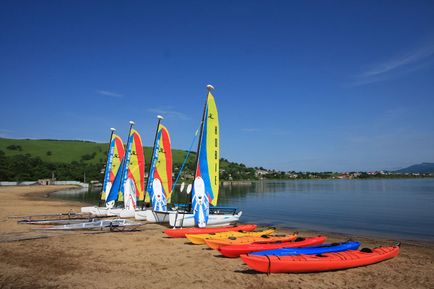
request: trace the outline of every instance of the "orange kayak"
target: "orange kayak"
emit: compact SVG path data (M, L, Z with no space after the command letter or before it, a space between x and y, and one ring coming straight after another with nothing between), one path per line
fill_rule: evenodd
M380 262L394 257L398 255L400 250L399 246L384 247L380 247L372 249L365 248L360 250L352 250L335 253L327 253L315 255L280 256L265 256L241 255L242 260L253 270L266 273L279 273L286 272L297 273L329 271L364 266Z
M213 249L216 250L223 246L236 245L240 245L256 243L265 243L282 242L286 242L294 240L297 238L297 234L295 233L291 235L265 235L257 236L235 237L230 237L222 239L206 239L205 241L208 246Z

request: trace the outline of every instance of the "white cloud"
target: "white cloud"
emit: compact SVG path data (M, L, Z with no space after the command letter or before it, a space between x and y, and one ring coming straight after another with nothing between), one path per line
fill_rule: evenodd
M106 96L117 98L121 98L125 96L124 95L119 93L114 92L105 90L97 90L96 92L101 95Z
M365 71L355 76L354 75L354 80L353 85L360 85L372 83L386 80L392 77L403 73L407 73L423 68L427 64L431 63L432 58L434 55L434 43L423 47L417 50L415 50L394 58L388 61L386 61L373 65Z
M159 114L166 118L170 118L182 120L187 120L191 118L186 114L182 112L176 111L171 107L166 107L164 108L150 108L146 111L158 114Z

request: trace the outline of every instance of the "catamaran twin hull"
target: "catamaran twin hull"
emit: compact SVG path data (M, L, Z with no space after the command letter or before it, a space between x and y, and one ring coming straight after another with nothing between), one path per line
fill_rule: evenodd
M241 211L235 214L210 214L208 218L207 227L226 226L233 224L238 222L242 214ZM195 226L194 214L190 213L177 212L169 214L169 222L170 226L177 227L191 227Z
M94 216L108 217L117 216L123 218L134 218L135 214L135 210L127 210L123 208L111 208L111 209L104 207L99 207L93 206L95 207L82 207L81 210L82 213L89 213Z
M169 221L169 214L172 214L176 212L170 212L154 211L150 209L147 210L143 211L136 211L135 214L135 219L137 220L146 221L154 223L168 223Z

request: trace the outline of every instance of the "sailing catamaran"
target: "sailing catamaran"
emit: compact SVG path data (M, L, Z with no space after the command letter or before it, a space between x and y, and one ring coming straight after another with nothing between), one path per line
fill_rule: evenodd
M217 108L214 97L211 92L215 88L211 85L207 85L208 92L202 118L199 141L198 143L196 159L195 177L193 185L193 190L191 200L191 204L183 210L172 212L169 216L169 222L171 226L182 227L190 227L195 225L199 227L214 226L224 226L239 221L242 212L227 214L221 214L222 210L214 210L214 214L210 214L210 206L216 206L218 201L219 185L219 125Z
M132 129L132 124L130 128L129 138L127 144L126 156L121 178L121 182L118 191L118 200L122 202L123 200L124 208L120 213L120 217L134 217L137 206L137 201L144 201L144 168L145 162L142 143L140 135L136 130Z
M134 122L130 120L130 125L129 134L125 156L122 160L106 197L105 207L86 207L82 208L82 212L88 212L96 216L109 216L134 217L135 211L137 207L137 200L141 201L144 200L144 156L141 138L137 131L133 129ZM117 201L123 203L123 208L115 208L115 207Z
M121 167L125 152L124 145L121 138L115 134L116 128L110 128L111 132L109 144L107 152L107 162L105 167L104 176L103 188L102 189L100 203L106 203L108 196L119 170ZM103 216L108 214L106 207L101 207L92 206L88 207L82 207L81 210L82 213L90 213L90 214ZM113 213L108 215L114 215Z
M167 208L167 204L170 203L172 187L172 157L170 137L167 128L160 123L164 118L158 114L158 117L157 127L155 136L151 164L149 170L146 188L146 195L145 202L150 202L153 208L142 211L136 211L135 216L135 220L146 220L149 222L168 222L169 220Z

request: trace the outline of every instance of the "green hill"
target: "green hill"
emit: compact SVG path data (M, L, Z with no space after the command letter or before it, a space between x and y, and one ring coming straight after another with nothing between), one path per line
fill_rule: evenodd
M50 178L53 172L58 180L83 180L85 174L88 180L102 180L102 171L105 164L108 143L99 143L87 141L67 140L46 140L12 139L0 138L0 181L13 181L34 180L44 178ZM254 178L254 169L248 168L244 165L230 162L222 158L220 163L221 171L221 179L223 180L231 178L235 180L239 179ZM177 174L188 151L173 149L172 153L174 170L174 174ZM192 176L194 169L194 165L195 153L191 152L187 164L183 172L183 176ZM146 166L147 171L151 157L152 147L144 147Z
M82 161L89 164L104 163L106 156L108 143L99 143L87 141L69 140L41 140L19 139L12 139L0 138L0 151L4 152L6 156L11 156L29 154L34 157L38 157L43 161L57 163L70 163L74 161ZM183 160L187 152L180 150L173 150L172 153L173 160L175 164L182 163ZM152 148L148 147L144 147L145 159L148 160L151 158L151 152Z

